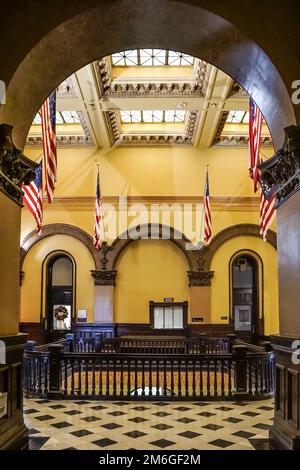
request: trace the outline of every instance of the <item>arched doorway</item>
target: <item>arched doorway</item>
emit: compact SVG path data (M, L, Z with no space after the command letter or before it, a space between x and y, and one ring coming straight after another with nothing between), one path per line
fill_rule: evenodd
M255 258L247 253L241 253L234 258L231 263L231 287L232 309L232 316L234 327L234 331L239 334L247 336L255 341L259 333L259 307L258 264Z
M64 336L69 331L71 331L72 320L74 317L75 305L74 307L75 293L75 265L74 261L68 253L53 253L45 262L45 306L46 312L45 325L46 335L50 341Z

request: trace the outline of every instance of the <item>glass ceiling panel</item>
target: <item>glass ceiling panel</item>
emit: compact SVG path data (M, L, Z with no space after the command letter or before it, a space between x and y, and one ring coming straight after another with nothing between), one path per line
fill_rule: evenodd
M231 123L239 123L237 124L245 123L249 123L249 113L248 111L244 111L236 110L234 111L229 111L228 118L227 116L226 122Z
M193 66L195 58L187 54L182 53L178 52L160 49L138 49L121 52L111 55L113 66Z
M59 124L80 124L80 118L77 112L78 111L57 111L56 114L56 123ZM37 125L41 125L41 117L39 113L37 113L33 121L33 124Z
M140 111L120 111L121 122L124 123L174 123L176 122L181 123L185 123L185 118L186 112L182 110L142 110Z

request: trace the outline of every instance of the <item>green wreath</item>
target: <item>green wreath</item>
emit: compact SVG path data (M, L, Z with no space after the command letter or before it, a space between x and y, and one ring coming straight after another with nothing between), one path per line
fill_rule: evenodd
M65 320L68 316L68 311L66 307L64 306L58 306L54 311L54 315L56 320L60 321Z

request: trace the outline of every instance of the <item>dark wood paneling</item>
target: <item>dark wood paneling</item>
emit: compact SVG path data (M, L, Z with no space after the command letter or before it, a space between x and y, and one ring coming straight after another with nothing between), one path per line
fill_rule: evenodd
M298 216L300 204L300 192L298 192L277 210L278 240L278 260L279 292L280 331L280 335L296 335L300 336L300 317L299 313L300 297L300 217Z
M22 365L24 344L28 335L20 334L13 336L6 336L0 337L0 340L4 341L6 346L6 365L0 365L0 391L8 393L8 400L7 413L4 417L0 418L0 449L25 449L28 445L28 431L24 424L23 417L23 384Z
M271 340L276 356L276 379L275 402L275 412L274 423L270 431L270 438L274 447L297 450L300 450L300 426L299 419L300 395L299 390L300 364L294 363L292 354L296 351L292 346L294 340L299 339L295 337L279 336L271 336Z
M97 332L104 338L109 338L130 335L154 335L154 332L150 325L146 323L126 323L110 324L88 323L74 323L72 326L72 330L78 337L93 337ZM229 333L233 333L233 324L188 324L184 331L183 335L188 336L195 336L201 333L206 333L211 336L220 337L224 337ZM28 339L36 341L39 344L44 344L61 338L55 337L51 337L44 331L44 326L39 323L30 322L24 323L20 323L20 331L28 334ZM178 330L155 330L155 336L178 336Z

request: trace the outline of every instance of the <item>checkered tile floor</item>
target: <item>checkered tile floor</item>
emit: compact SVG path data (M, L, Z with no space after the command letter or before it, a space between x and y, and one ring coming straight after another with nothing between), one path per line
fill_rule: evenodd
M202 450L206 449L215 450L219 449L240 450L269 449L268 438L268 430L272 424L273 412L273 404L272 400L248 403L210 402L137 402L57 401L25 399L25 420L30 436L30 449L60 450L67 449L71 450L128 449L154 450L167 449L187 450L192 449Z

